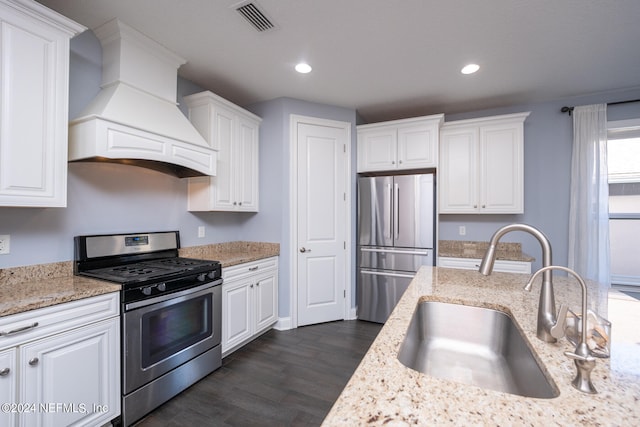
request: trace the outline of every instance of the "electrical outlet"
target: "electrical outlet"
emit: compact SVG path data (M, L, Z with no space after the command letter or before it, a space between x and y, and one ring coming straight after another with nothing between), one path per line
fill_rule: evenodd
M466 235L466 227L464 226L459 226L459 235L462 236Z
M0 235L0 254L9 254L10 252L10 235Z
M205 236L205 226L198 226L198 237L200 238L204 238Z

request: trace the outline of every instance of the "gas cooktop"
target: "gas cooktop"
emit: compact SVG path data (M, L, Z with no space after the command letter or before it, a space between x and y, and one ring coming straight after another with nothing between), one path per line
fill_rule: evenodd
M180 278L193 277L197 278L202 275L197 281L202 281L206 278L212 279L220 276L220 265L218 261L178 257L179 235L177 231L169 232L140 233L132 234L75 236L75 271L76 275L82 275L127 285L137 285Z

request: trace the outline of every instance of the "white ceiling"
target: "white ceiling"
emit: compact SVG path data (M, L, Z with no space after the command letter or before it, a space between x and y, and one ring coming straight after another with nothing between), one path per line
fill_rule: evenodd
M239 0L39 0L40 2L90 28L94 28L115 17L159 42L188 61L179 70L180 75L240 105L282 97L288 97L357 109L367 122L371 122L425 114L462 112L532 102L537 102L606 91L640 87L640 0L254 0L278 27L274 30L259 33L234 9ZM313 66L313 72L304 76L293 71L293 66L303 59ZM480 63L480 72L465 77L458 71L468 62Z

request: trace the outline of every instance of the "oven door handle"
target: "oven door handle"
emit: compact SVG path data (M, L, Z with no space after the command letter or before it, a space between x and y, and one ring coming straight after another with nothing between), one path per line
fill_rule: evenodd
M187 296L208 288L219 285L223 284L223 279L219 278L210 282L205 283L196 287L190 288L180 291L162 295L144 300L126 304L124 308L126 312L127 311L138 308L161 302L178 297Z

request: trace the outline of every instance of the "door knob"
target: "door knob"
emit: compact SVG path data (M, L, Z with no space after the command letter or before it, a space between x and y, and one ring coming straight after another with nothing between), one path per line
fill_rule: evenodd
M305 247L301 247L300 250L301 253L310 252L311 252L311 249L306 249Z

